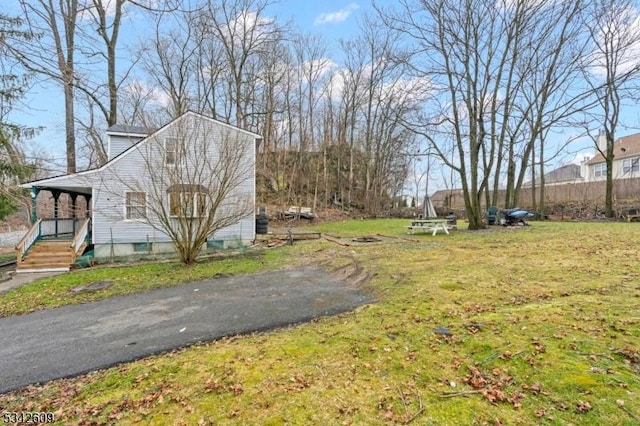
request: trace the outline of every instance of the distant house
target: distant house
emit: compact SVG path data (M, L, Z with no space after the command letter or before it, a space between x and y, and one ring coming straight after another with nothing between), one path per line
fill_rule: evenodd
M176 169L177 159L182 157L186 168L196 167L192 161L205 161L214 162L221 157L221 141L232 141L229 149L242 154L242 180L227 200L220 200L221 205L237 203L240 198L251 205L247 214L209 237L209 242L216 247L246 243L255 239L255 148L259 135L193 112L188 112L157 130L117 125L108 129L108 162L99 168L25 183L22 187L31 189L34 225L17 248L19 264L26 270L39 268L68 269L70 263L86 244L93 244L95 257L123 256L138 252L166 252L174 250L171 238L147 222L161 219L152 216L154 210L149 207L152 192L162 194L163 206L174 218L173 210L182 205L190 205L193 221L207 214L203 195L208 189L196 181L212 178L193 173L190 182L175 182L170 186L167 180L154 180L152 173L169 173ZM51 193L55 201L54 217L37 217L36 198L43 192ZM68 194L72 202L71 217L61 217L59 205L60 194ZM77 198L84 199L86 217L76 217ZM38 251L49 252L46 261L36 261ZM183 137L185 146L181 147L178 139ZM50 243L50 248L41 248L45 243Z
M433 193L430 198L434 208L441 214L446 214L448 210L464 208L464 195L462 189L446 189L444 190L439 190Z
M620 138L614 142L614 156L612 172L613 179L631 179L640 177L640 132ZM585 163L583 170L583 176L586 182L602 181L606 179L606 164L603 155L598 151L595 156ZM606 149L606 142L602 135L598 141L599 149L603 151Z
M583 182L584 180L581 174L581 166L576 164L567 164L544 174L544 180L545 186L550 186L572 184ZM522 188L531 188L531 180L523 183ZM536 185L540 186L540 181L536 180Z

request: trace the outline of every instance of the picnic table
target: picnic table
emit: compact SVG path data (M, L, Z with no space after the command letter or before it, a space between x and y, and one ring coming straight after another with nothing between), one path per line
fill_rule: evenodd
M444 231L445 234L449 234L448 227L448 221L445 219L413 219L411 225L406 226L408 234L414 234L417 232L431 232L434 237L438 231Z

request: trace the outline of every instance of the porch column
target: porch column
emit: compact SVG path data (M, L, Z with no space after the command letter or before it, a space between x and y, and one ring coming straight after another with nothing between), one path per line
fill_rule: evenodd
M86 203L86 217L91 217L90 206L91 196L92 198L91 194L81 194L84 196Z
M76 212L77 206L77 195L79 195L75 193L71 193L69 194L72 202L72 217L74 220L77 216Z
M75 235L76 227L75 229L76 223L76 219L77 215L76 213L77 205L76 200L77 202L77 195L79 194L74 193L70 193L72 208L72 213L71 211L72 217L72 230L74 235Z
M55 234L56 239L58 235L58 223L59 203L60 191L56 190L51 190L54 200L54 212Z
M39 192L39 188L35 187L31 187L31 223L34 224L37 220L37 201L36 203L37 196Z

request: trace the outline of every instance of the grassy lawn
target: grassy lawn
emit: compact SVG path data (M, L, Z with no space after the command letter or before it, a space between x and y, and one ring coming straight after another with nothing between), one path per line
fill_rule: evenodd
M121 295L181 284L218 276L243 274L276 269L282 266L284 259L281 253L274 251L250 252L219 259L202 261L192 266L185 266L177 262L147 263L139 265L112 267L97 267L75 271L71 273L40 280L30 285L13 290L0 296L0 317L4 317L72 304L98 300L117 295ZM72 291L73 289L108 280L112 285L95 291L85 292Z
M475 424L584 424L637 425L640 421L640 257L636 243L640 236L639 223L537 223L521 229L494 228L479 232L456 231L451 235L404 235L404 220L375 220L326 224L316 228L337 238L381 234L392 237L378 243L341 245L323 240L302 242L237 262L241 267L236 273L300 264L318 264L342 277L365 276L369 279L360 285L380 301L352 312L273 332L225 339L93 373L0 396L0 407L8 411L53 411L62 424L301 424L425 424L448 425ZM177 266L154 265L132 281L158 287L191 278ZM93 279L126 280L133 270L107 269L77 272ZM52 279L23 289L22 298L30 298L57 286ZM196 266L211 275L215 263ZM10 293L0 299L4 307L9 297L18 297Z

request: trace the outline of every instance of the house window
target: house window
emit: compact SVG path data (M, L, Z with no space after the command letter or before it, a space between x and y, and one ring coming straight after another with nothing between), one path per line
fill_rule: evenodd
M146 242L136 242L138 243L133 243L133 251L138 253L141 252L149 252L149 254L152 250L152 244L154 243Z
M207 196L205 191L201 190L199 185L182 185L182 188L175 188L168 192L169 198L169 202L170 216L175 217L186 217L190 218L197 217L203 217L207 216Z
M126 192L126 219L144 219L146 216L146 194L143 192Z
M178 138L165 138L165 165L175 165L178 159Z
M640 157L635 157L637 158L632 158L623 160L623 173L625 174L639 172L640 170Z
M593 166L593 170L594 176L595 178L604 177L606 176L606 163L598 163Z

